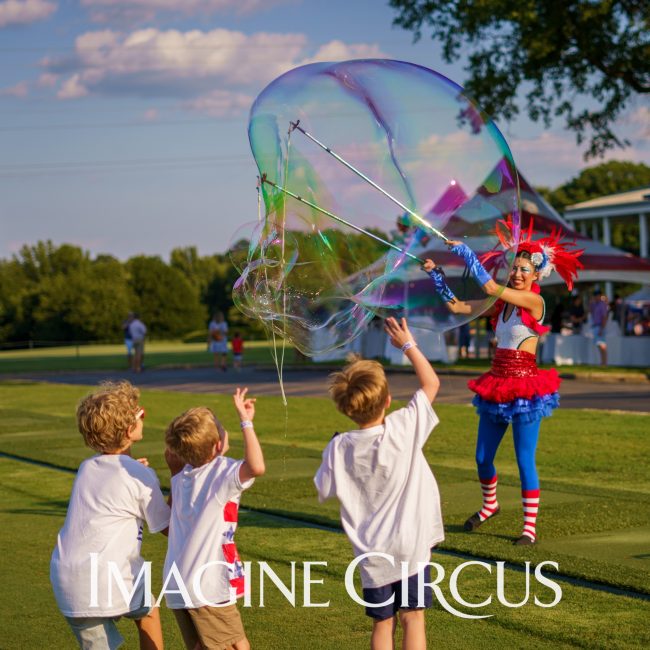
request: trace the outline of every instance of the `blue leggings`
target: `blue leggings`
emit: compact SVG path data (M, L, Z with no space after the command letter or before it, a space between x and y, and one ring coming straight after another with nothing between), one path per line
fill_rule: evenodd
M535 455L541 421L541 419L531 422L512 422L514 444L522 489L527 490L539 489L539 481L535 461ZM490 479L496 475L494 460L497 450L508 427L509 422L501 422L497 423L482 414L479 423L476 451L476 462L480 479Z

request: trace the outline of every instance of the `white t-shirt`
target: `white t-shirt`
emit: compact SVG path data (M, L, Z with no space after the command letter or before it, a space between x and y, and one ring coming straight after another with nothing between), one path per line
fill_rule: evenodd
M363 588L371 588L390 584L401 579L401 561L409 563L409 577L417 572L417 563L430 561L431 547L445 539L437 483L422 451L430 432L439 422L424 391L418 390L407 406L388 415L384 424L361 430L352 430L334 437L323 452L323 461L314 479L321 501L335 496L339 499L342 524L357 557L368 552L378 552L394 556L394 567L384 558L371 557L362 561L359 567Z
M117 616L141 607L144 593L144 576L140 579L136 593L129 603L125 601L116 580L112 577L112 604L108 598L109 569L108 562L114 562L129 594L144 562L140 554L144 520L152 533L164 530L169 524L170 510L161 491L155 472L127 455L97 455L82 462L73 486L65 523L58 535L50 566L50 577L57 603L62 613L70 617L100 617ZM96 607L91 607L91 556L97 554Z
M133 341L138 342L143 341L146 335L147 329L143 322L138 319L134 319L129 326L129 332Z
M186 465L183 470L172 478L172 511L167 553L164 568L163 585L166 581L165 595L167 606L172 609L194 608L228 602L231 598L231 587L238 597L244 594L244 570L234 542L234 536L237 525L239 501L242 491L253 485L254 479L241 483L239 477L239 471L243 461L222 456L218 456L208 464L198 467ZM167 593L180 588L174 575L169 573L174 563L192 604L186 604L182 593ZM227 564L205 566L216 561ZM199 591L195 589L194 581L198 581Z

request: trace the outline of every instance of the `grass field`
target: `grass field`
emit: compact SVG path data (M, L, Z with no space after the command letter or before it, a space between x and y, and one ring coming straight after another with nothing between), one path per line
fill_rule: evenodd
M441 405L436 408L442 423L433 431L425 450L441 488L447 537L443 549L477 557L508 561L514 565L553 559L563 574L644 594L650 594L650 508L648 416L562 410L543 424L538 460L542 481L542 501L539 524L540 544L535 548L512 547L511 540L520 533L521 513L516 466L511 441L504 441L497 458L503 514L472 535L462 532L462 521L479 506L479 491L474 478L473 452L476 418L469 407ZM361 608L348 599L342 577L352 554L342 533L308 526L309 521L337 529L337 504L318 505L311 481L326 442L334 431L346 429L346 422L325 399L307 398L290 399L286 420L278 398L258 399L257 426L267 460L267 474L242 498L245 509L237 539L244 560L265 560L286 580L288 561L328 561L328 566L315 575L326 583L314 586L314 600L332 601L329 608L301 608L302 589L298 589L298 605L295 609L267 583L267 606L244 610L244 621L255 648L365 648L368 624ZM546 603L552 599L551 591L532 580L530 601L520 608L507 608L496 601L496 576L477 566L465 570L459 583L464 599L477 603L492 595L492 605L464 612L493 615L477 622L461 620L437 605L426 615L430 647L479 648L501 644L516 648L563 647L640 648L650 645L650 601L562 583L563 599L556 607L545 609L532 604L533 593ZM72 638L57 611L48 581L49 556L65 514L73 476L69 473L0 458L0 553L4 588L0 594L0 648L42 647L42 630L48 629L48 648L73 648ZM0 452L74 469L88 454L75 430L74 406L87 387L7 382L0 384ZM144 390L141 403L147 408L145 438L134 451L149 458L165 486L170 482L162 457L162 431L171 418L187 407L205 402L206 396ZM142 553L152 562L159 589L165 540L157 535L146 537ZM506 594L512 603L523 598L524 573L509 569L506 573ZM216 396L209 401L232 432L238 429L228 397ZM170 613L163 607L163 621L170 648L181 648ZM468 557L436 554L432 557L449 573ZM131 649L135 645L129 622L120 625ZM231 456L242 453L238 436L233 433ZM450 597L446 578L442 590Z
M22 373L31 372L83 370L120 370L128 367L124 344L75 345L23 350L0 351L0 373ZM203 365L208 366L213 363L213 355L207 351L206 343L185 343L173 342L148 342L145 348L145 365L148 369L166 366L192 366ZM269 343L265 341L251 341L246 343L244 359L247 364L266 363L273 363ZM293 360L293 349L288 349L288 360Z

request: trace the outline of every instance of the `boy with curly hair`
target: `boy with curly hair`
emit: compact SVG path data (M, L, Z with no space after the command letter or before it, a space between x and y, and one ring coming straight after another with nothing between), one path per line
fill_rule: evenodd
M138 629L141 649L154 650L163 648L159 611L148 604L150 594L145 594L144 561L140 554L144 521L152 533L160 532L167 533L170 511L161 491L157 477L144 458L136 460L131 457L131 446L143 438L144 409L139 405L139 391L128 382L105 383L81 401L77 411L78 427L86 445L98 453L80 464L72 490L65 522L58 535L50 566L50 577L58 607L84 650L114 650L124 642L115 623L122 616L133 620Z

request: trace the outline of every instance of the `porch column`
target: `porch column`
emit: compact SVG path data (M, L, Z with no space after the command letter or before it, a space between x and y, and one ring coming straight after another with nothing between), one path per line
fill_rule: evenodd
M603 243L606 245L611 246L611 228L610 219L607 215L602 218L603 228Z
M649 258L648 239L648 234L647 215L644 213L639 213L639 229L640 251L640 257L645 258Z

